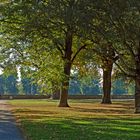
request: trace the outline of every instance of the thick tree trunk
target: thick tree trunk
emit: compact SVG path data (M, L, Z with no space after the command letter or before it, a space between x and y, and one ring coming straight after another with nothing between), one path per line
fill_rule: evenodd
M58 106L61 107L69 107L68 102L68 86L69 88L68 84L69 86L68 82L64 82L62 85L62 90L60 96L60 101Z
M64 58L64 79L62 83L62 87L60 95L60 101L58 106L61 107L69 107L68 103L67 99L68 101L68 94L69 84L70 74L72 62L71 63L72 53L72 34L71 32L67 32L66 34L65 45L65 54L63 60Z
M140 50L139 48L138 53L135 60L136 60L136 72L135 85L135 113L140 113Z
M136 77L135 82L135 113L140 113L140 73L138 77Z
M61 88L60 98L59 107L69 107L68 103L67 99L68 101L68 96L69 82L70 73L71 67L71 63L66 63L64 69L65 78L62 84L62 90Z
M102 102L100 103L107 104L111 104L111 77L113 65L113 63L110 63L107 65L106 66L103 70L103 95Z

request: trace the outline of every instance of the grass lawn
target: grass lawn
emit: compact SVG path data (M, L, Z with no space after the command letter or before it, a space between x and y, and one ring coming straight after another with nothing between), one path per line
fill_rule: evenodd
M103 105L96 101L92 100L70 100L70 108L57 108L57 101L49 100L12 100L8 102L13 106L11 108L22 128L26 135L29 140L140 140L140 115L134 113L134 101L117 101L110 105Z

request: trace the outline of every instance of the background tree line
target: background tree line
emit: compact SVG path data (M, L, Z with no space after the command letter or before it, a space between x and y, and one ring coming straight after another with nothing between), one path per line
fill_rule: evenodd
M16 76L14 75L4 76L6 75L0 75L0 95L37 95L41 94L41 92L39 86L33 82L30 78L25 78L25 77L20 81L18 81ZM98 79L87 79L87 77L80 80L81 79L73 79L70 81L69 94L72 95L101 95L102 93L102 88L101 81ZM112 84L112 94L117 95L128 95L126 94L133 95L134 93L134 84L132 83L128 83L128 82L123 80L123 79L120 78L118 79L113 80ZM43 93L46 94L50 94L48 93ZM128 85L129 84L129 87Z
M17 81L17 77L14 75L4 76L6 75L0 75L0 95L35 95L39 93L38 90L38 88L36 84L32 83L31 79L27 78L23 78L20 82Z

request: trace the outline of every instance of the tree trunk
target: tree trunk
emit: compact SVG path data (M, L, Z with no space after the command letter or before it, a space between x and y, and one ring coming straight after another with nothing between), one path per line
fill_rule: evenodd
M68 89L69 85L68 87L69 84L67 82L63 82L65 83L62 83L62 88L60 96L60 101L58 106L61 107L69 107L68 102L67 98L68 100Z
M72 56L72 34L71 32L67 32L66 34L65 43L65 54L63 59L64 61L64 79L62 83L62 87L60 95L60 101L58 106L61 107L69 107L67 100L68 100L68 94L69 84L70 74L72 62L71 60Z
M64 81L62 83L62 87L60 95L60 98L59 107L69 107L67 99L68 99L68 94L69 84L69 80L71 67L71 63L66 63L64 67L64 71L65 77Z
M103 70L103 95L102 102L100 103L107 104L111 104L111 77L113 65L112 61L110 64L106 65L106 66Z
M140 113L140 48L136 57L136 72L135 85L135 113Z
M135 80L135 113L140 113L140 73L139 75Z

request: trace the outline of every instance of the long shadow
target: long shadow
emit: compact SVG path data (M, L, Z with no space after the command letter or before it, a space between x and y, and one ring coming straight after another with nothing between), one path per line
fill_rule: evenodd
M105 113L118 114L129 114L128 111L128 109L123 109L125 108L118 110L120 109L110 108L111 109L107 108L101 109L102 108L98 109L94 108L91 109L87 108L73 107L72 110L78 112L86 112L99 113Z
M131 104L126 103L128 104L118 104L120 105L113 103L115 104L109 104L111 105L105 104L99 104L99 105L94 107L94 104L92 108L84 107L86 108L80 107L71 107L71 110L78 112L85 112L100 113L104 113L119 114L128 114L132 111L134 110L134 106Z
M140 140L140 132L139 134L140 125L137 123L140 123L140 120L136 119L133 120L129 119L130 120L117 119L115 120L102 118L100 119L89 119L91 120L85 119L72 119L62 120L56 119L56 120L36 122L24 121L24 127L25 125L27 129L27 126L30 127L30 131L29 128L27 131L33 139L33 140L37 140L36 138L39 133L40 135L40 139L47 140ZM31 134L29 131L35 132Z
M41 114L39 115L48 114L57 114L57 112L48 111L44 110L45 111L38 110L32 109L34 110L28 109L23 109L25 108L21 109L17 109L12 111L14 113L19 113L17 112L23 113L36 114Z

